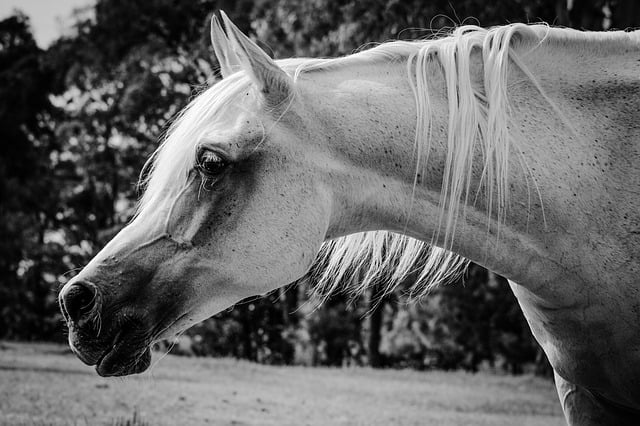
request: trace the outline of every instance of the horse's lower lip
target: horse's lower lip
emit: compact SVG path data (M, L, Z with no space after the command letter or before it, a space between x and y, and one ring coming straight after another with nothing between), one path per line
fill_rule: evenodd
M112 347L104 352L100 357L96 363L94 364L96 367L96 369L98 369L103 361L114 349L114 347Z
M111 354L114 353L117 347L119 342L118 342L120 335L120 333L118 333L110 347L104 351L95 364L94 364L97 372L101 375L100 372L105 370L101 367L106 358Z
M97 361L94 365L98 368L105 358L111 353L115 351L120 342L120 338L123 331L119 331L113 339L111 346L103 352Z
M147 346L140 350L125 355L121 355L114 344L112 348L104 353L96 365L96 371L101 377L118 376L123 376L133 374L141 373L149 367L151 358L150 347Z

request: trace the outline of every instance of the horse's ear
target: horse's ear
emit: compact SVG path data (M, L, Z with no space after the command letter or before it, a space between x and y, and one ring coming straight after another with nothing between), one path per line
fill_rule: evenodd
M219 12L226 28L228 44L220 48L232 51L237 58L242 68L248 73L260 90L265 98L268 104L275 107L284 103L290 96L292 92L292 80L264 51L238 29L231 21L223 11ZM217 32L222 30L219 26ZM213 34L213 24L212 26L212 36ZM215 42L214 49L216 49Z
M223 78L225 78L238 71L242 68L240 60L236 52L229 48L230 41L222 28L218 19L214 14L211 20L211 40L215 55L220 67L220 71Z

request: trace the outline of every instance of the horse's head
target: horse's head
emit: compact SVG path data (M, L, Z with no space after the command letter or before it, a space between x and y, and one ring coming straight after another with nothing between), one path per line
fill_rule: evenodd
M227 20L225 33L214 17L212 36L224 79L196 98L175 123L166 141L156 154L137 216L76 277L65 285L58 296L69 328L69 342L78 356L102 375L123 375L144 371L150 363L149 345L155 340L175 334L248 296L262 294L299 278L307 271L327 233L332 212L333 196L319 165L324 154L318 150L321 145L308 126L314 118L296 105L297 99L292 78Z

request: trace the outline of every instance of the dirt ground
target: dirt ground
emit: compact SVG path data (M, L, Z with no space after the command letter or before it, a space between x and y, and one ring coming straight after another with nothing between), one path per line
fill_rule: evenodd
M266 366L229 359L165 357L148 372L138 376L105 379L98 376L91 367L85 366L63 346L47 344L21 344L0 342L0 425L74 426L126 424L134 414L148 425L422 425L520 425L560 426L564 424L552 382L529 376L512 377L482 374L380 370L361 368L340 369Z

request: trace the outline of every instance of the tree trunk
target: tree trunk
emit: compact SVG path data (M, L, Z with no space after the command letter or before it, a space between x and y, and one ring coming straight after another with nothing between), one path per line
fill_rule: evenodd
M240 309L240 321L242 332L241 340L242 348L242 357L245 359L256 362L257 358L256 354L253 348L253 332L252 319L246 303L235 307L235 309Z
M604 14L602 7L595 6L591 0L574 0L571 10L570 9L569 14L572 28L587 30L603 30Z
M571 25L570 24L569 13L567 7L567 0L556 0L555 5L555 9L556 21L554 24L567 27Z
M283 287L278 290L279 302L282 311L283 323L286 327L291 326L297 326L299 321L297 313L298 305L298 295L299 289L297 283L293 283Z
M386 301L386 297L384 297L384 284L380 282L372 286L369 299L369 310L370 314L369 319L369 334L368 345L369 365L374 368L381 368L383 365L379 349L381 340L381 330L383 322L383 315Z

